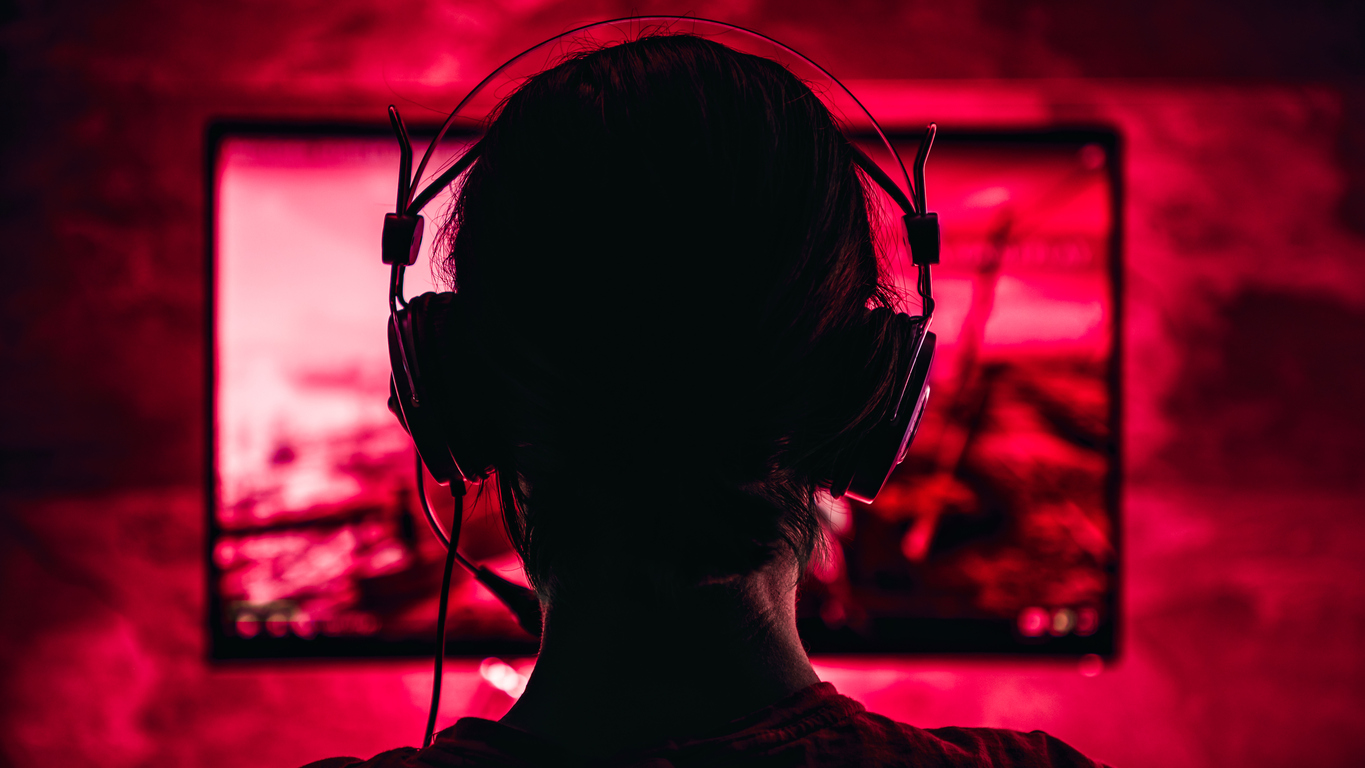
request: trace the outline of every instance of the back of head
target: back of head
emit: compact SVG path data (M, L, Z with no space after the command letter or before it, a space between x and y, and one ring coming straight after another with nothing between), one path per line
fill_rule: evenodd
M465 345L480 359L478 407L486 410L509 531L541 595L556 601L608 579L674 586L754 571L779 556L808 560L820 536L812 495L828 478L839 458L890 404L896 344L869 308L890 305L880 275L863 183L847 139L811 89L779 65L694 36L665 34L577 55L532 78L508 98L482 140L482 153L459 191L444 232L447 275L467 303L470 321Z

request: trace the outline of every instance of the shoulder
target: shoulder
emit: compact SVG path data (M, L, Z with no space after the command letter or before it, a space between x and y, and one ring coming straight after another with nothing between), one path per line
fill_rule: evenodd
M1098 765L1067 744L1041 731L1026 733L1001 729L977 728L951 728L921 729L865 710L858 702L838 694L827 682L806 689L747 728L719 740L696 743L678 753L675 766L756 765L821 767L828 766L907 766L923 768L1092 768Z
M335 757L318 760L307 764L301 768L384 768L404 766L407 758L417 750L410 748L402 748L382 753L368 760L355 757Z
M432 745L420 750L408 747L383 752L367 760L351 757L335 757L308 764L302 768L533 768L537 766L568 766L582 762L557 747L534 736L491 721L469 717L460 719L455 725L438 733Z
M417 760L418 750L410 747L404 747L381 753L367 760L355 757L335 757L324 759L309 763L301 768L417 768L427 766L426 762Z
M422 750L410 747L404 747L380 753L367 760L355 757L333 757L309 763L301 768L438 768L460 768L467 766L486 765L486 763L471 761L470 756L459 754L454 750L429 748Z
M1042 731L1023 732L1005 729L953 727L922 729L872 713L863 712L853 716L840 730L870 752L869 757L880 757L880 762L874 761L870 764L905 765L928 766L1023 768L1100 768L1100 764L1091 760L1066 743Z

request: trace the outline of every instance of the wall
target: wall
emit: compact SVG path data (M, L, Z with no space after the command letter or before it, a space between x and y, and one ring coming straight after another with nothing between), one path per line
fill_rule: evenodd
M1128 765L1352 765L1365 746L1365 576L1365 517L1360 466L1365 450L1365 362L1365 101L1362 11L1340 4L1118 3L1101 12L1084 3L720 3L514 2L487 4L353 1L200 4L136 0L124 4L0 2L5 57L0 239L0 414L0 765L292 765L327 754L368 754L418 738L430 676L428 661L215 666L204 662L202 508L204 126L212 116L377 119L389 101L444 108L504 56L580 21L659 9L747 23L792 43L847 78L887 122L1019 125L1099 121L1120 127L1126 142L1127 357L1126 630L1118 660L1094 677L1069 664L988 659L819 660L821 674L874 709L927 727L946 723L1047 729L1102 760ZM467 663L448 675L442 715L496 714L510 703ZM643 670L612 670L625 684Z

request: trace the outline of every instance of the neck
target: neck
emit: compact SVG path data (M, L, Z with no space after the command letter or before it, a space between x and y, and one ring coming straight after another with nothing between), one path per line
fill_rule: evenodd
M524 693L501 722L548 739L576 753L594 758L704 732L775 702L818 681L797 635L795 620L795 568L774 566L761 572L697 588L665 606L629 598L550 606L546 612L540 655Z

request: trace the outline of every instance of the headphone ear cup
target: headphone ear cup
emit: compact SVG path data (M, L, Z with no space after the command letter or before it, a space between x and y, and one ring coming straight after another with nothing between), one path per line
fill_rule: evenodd
M454 482L477 482L487 477L492 463L487 446L487 407L468 407L476 398L470 390L476 377L460 374L452 357L469 346L458 343L464 338L463 302L456 293L425 293L411 300L407 307L395 313L389 324L389 346L392 371L389 407L399 418L433 477L442 484Z
M905 331L912 353L908 362L903 368L903 381L895 407L852 449L850 459L831 484L829 493L836 498L845 495L864 503L871 503L899 464L904 460L918 428L929 394L928 379L936 346L936 334L927 331L927 320L900 313L892 321L907 327Z
M437 482L444 485L464 478L448 447L436 412L438 407L431 396L429 383L423 379L414 326L425 322L426 302L420 301L425 295L393 313L388 324L388 340L391 368L390 392L388 407L411 437L421 459Z

